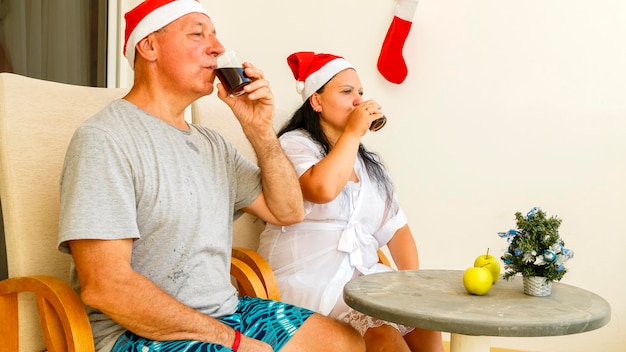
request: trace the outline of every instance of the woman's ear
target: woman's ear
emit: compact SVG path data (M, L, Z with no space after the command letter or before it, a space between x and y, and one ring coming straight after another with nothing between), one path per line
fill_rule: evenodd
M314 111L318 112L316 113L321 113L322 109L322 108L319 96L317 93L313 93L309 99L309 101Z

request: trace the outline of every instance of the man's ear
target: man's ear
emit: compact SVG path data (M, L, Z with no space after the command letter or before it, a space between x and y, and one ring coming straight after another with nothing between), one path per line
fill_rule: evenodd
M144 60L148 61L152 61L156 60L157 53L154 33L152 33L147 36L138 42L136 46L136 57L141 56Z

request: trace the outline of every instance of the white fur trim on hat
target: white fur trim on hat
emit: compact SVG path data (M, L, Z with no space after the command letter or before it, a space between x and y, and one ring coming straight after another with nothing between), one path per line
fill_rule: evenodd
M296 84L296 89L297 93L302 94L303 91L305 86L303 81L297 81Z
M176 0L155 9L144 17L136 26L132 31L127 41L125 48L125 55L132 69L134 69L135 49L136 44L150 34L164 27L170 23L187 14L197 12L209 16L207 12L201 4L195 0Z
M342 58L336 58L323 66L315 72L310 74L305 80L303 89L301 93L304 102L309 98L309 97L323 86L334 76L345 69L354 67L349 62Z

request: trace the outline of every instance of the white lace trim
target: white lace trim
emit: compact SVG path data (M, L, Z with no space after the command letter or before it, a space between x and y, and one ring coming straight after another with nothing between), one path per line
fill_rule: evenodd
M357 330L363 336L368 329L378 327L386 324L391 326L397 329L401 334L403 336L410 332L414 330L414 328L378 319L364 314L353 309L349 308L348 312L339 319L349 324Z

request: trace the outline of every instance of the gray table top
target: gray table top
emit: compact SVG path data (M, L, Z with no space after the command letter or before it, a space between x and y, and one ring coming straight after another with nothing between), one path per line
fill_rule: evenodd
M585 332L602 327L610 321L610 307L607 301L592 292L570 285L554 282L551 295L544 297L535 297L524 294L521 275L510 281L499 279L485 296L470 295L465 290L462 281L463 271L455 270L418 270L416 271L398 271L374 274L358 277L347 283L344 288L344 299L349 306L371 316L405 325L431 330L478 336L499 336L520 337L565 335Z

